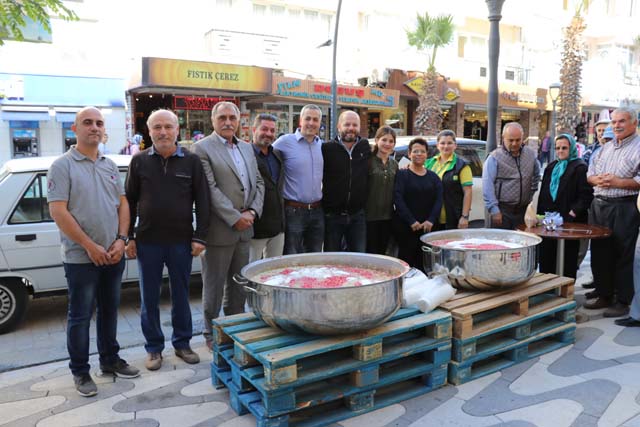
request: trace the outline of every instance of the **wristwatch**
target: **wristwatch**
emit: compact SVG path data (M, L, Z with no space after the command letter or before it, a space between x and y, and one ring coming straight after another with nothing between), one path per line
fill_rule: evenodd
M122 240L125 244L125 245L127 244L129 240L128 236L118 234L116 237L116 240Z
M469 219L469 215L468 214L466 215L462 214L461 217L467 220Z

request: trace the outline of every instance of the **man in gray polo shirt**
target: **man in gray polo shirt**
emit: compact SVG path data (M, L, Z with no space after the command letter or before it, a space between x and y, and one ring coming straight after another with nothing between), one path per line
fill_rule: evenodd
M69 367L72 372L76 389L81 396L94 396L98 391L89 373L89 331L93 308L97 304L96 318L97 344L102 372L125 378L133 378L139 376L139 370L130 366L118 356L119 346L116 338L117 320L122 275L125 264L124 253L130 219L129 208L116 163L99 153L98 146L104 135L104 119L100 111L93 107L86 107L77 113L72 129L77 135L77 144L54 162L48 173L48 198L50 213L60 230L62 246L62 258L68 285L67 347L70 357Z

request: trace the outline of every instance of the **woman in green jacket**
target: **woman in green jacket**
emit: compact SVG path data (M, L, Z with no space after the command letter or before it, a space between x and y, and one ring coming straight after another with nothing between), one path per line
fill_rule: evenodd
M396 133L391 127L383 126L378 129L375 135L375 144L372 155L369 160L368 189L368 195L366 209L367 228L366 233L366 252L385 255L391 234L391 220L393 212L393 196L395 177L398 168L398 164L392 155L396 144Z

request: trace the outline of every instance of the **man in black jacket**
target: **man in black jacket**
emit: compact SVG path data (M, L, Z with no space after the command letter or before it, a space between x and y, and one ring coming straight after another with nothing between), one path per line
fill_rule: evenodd
M199 356L189 347L192 336L192 318L190 309L188 289L193 257L199 255L205 248L209 222L209 193L207 180L198 157L177 145L179 127L177 115L168 110L157 110L149 116L147 124L153 145L135 155L131 160L126 185L126 193L130 208L131 222L126 253L131 259L137 256L140 275L141 307L141 323L146 342L145 347L148 354L144 364L147 369L156 370L161 367L164 339L159 316L159 300L163 267L167 266L170 278L172 306L172 343L176 355L189 364L199 363ZM192 208L195 201L197 230L192 227ZM139 219L134 236L134 228L136 215Z
M275 139L277 118L270 114L258 114L254 121L252 130L253 134L252 142L259 171L263 179L265 187L264 201L262 215L254 223L254 234L250 244L250 261L273 257L282 255L284 244L284 204L282 192L283 185L282 160L278 151L273 149L272 145Z
M343 249L346 242L346 251L359 252L365 252L366 244L366 219L364 209L367 198L368 161L371 151L368 140L359 136L360 130L360 119L357 113L350 111L345 111L339 115L338 126L338 136L333 140L322 145L322 150L324 162L323 181L323 197L322 202L325 215L325 230L324 251L339 251Z

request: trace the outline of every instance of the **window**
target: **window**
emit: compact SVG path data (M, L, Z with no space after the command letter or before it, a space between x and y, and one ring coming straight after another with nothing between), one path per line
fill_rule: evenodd
M480 67L480 76L482 77L486 77L487 75L487 68L485 67Z
M471 169L473 177L481 177L482 175L483 159L485 158L486 150L486 145L466 145L459 144L456 150L456 154L468 163Z
M255 4L254 3L253 8L254 15L259 16L265 16L267 7L264 5L259 4Z
M515 80L515 72L511 70L506 70L505 73L505 79L510 80Z
M318 18L318 13L317 11L305 10L304 13L305 19L309 21L316 21Z
M46 197L47 181L47 176L43 174L37 176L23 195L9 220L9 224L31 223L35 222L52 221L49 211Z
M216 6L228 8L231 8L233 0L216 0Z

